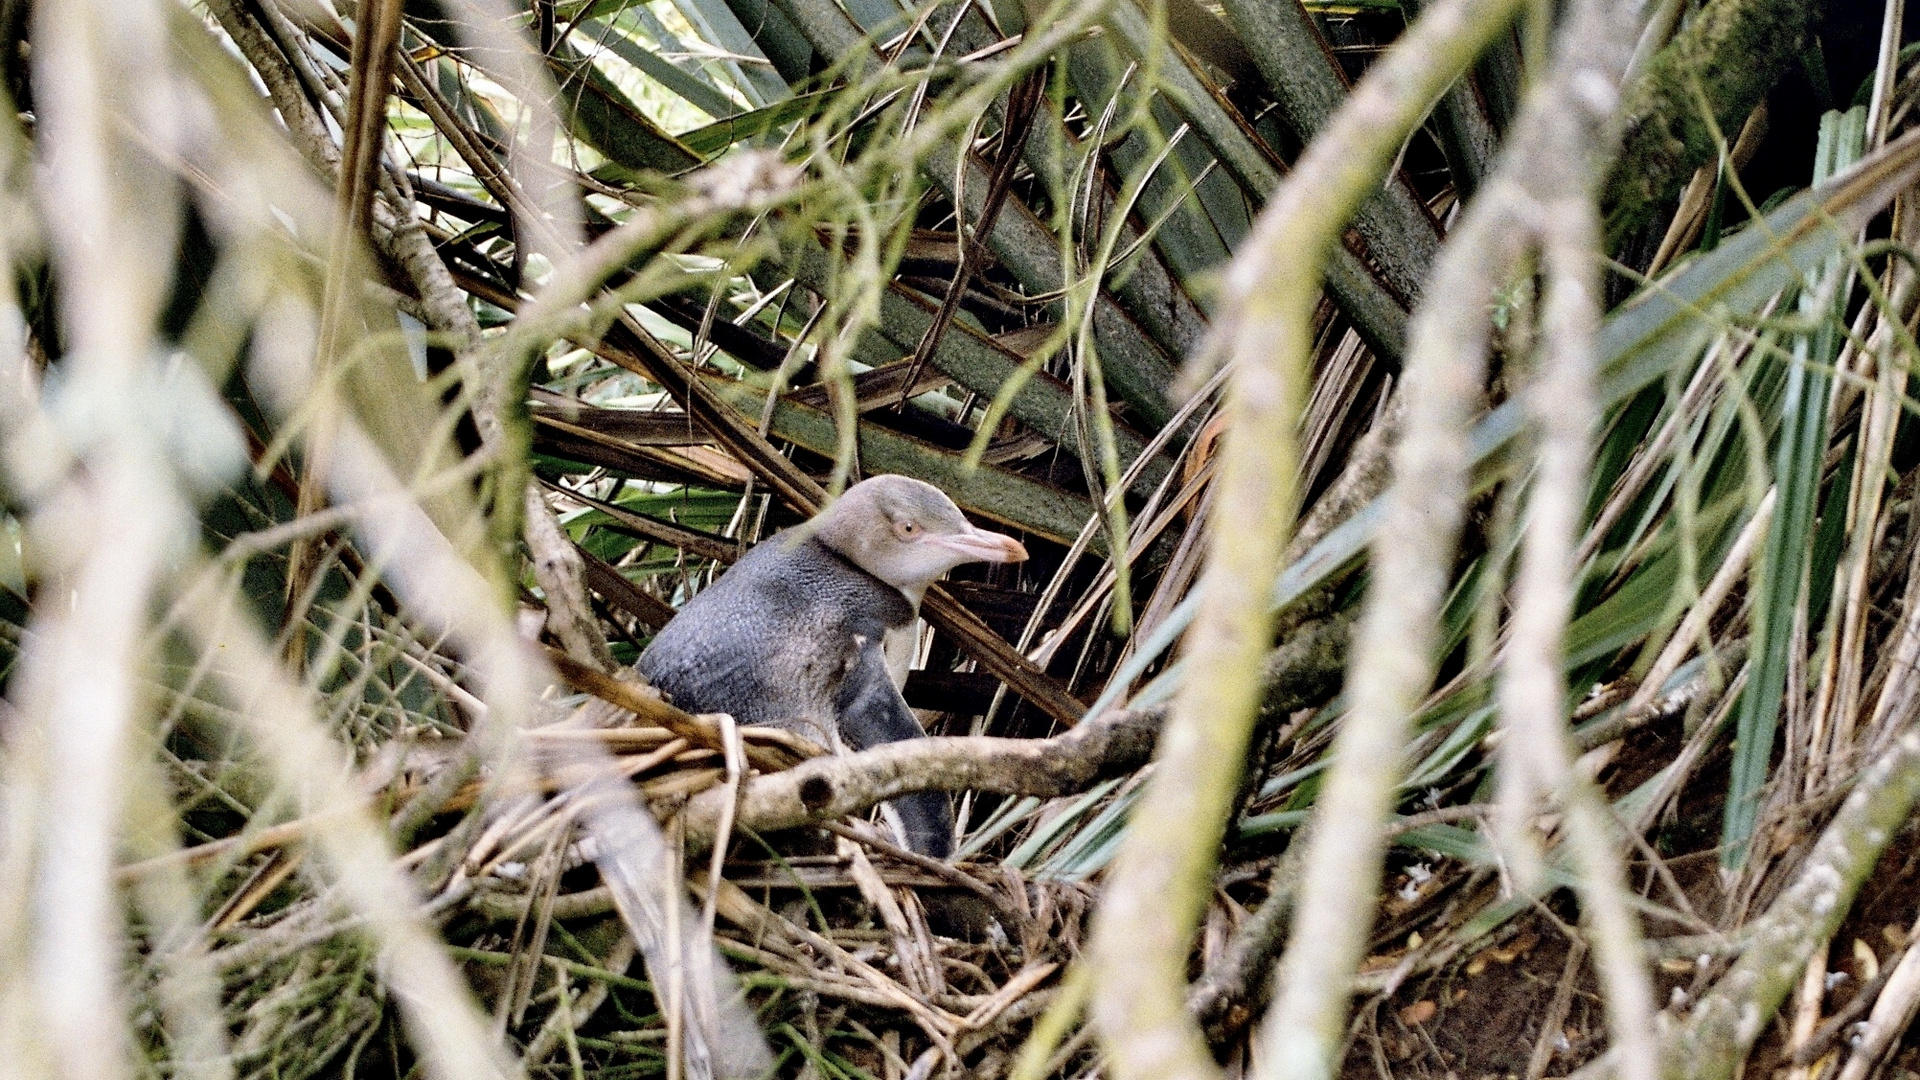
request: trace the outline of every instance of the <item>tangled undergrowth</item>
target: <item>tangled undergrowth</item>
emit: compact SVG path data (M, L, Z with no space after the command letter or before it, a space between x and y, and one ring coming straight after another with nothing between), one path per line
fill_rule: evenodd
M1902 16L1780 0L1369 3L781 0L43 1L0 5L0 248L12 272L0 308L0 1062L27 1076L1020 1077L1732 1077L1850 1080L1920 1068L1904 1032L1920 1004L1920 902L1908 815L1920 793L1920 445L1912 419L1920 79ZM934 737L852 754L675 707L628 670L651 635L739 556L875 472L919 476L1029 547L1029 563L965 569L927 595L905 696ZM955 860L905 851L874 806L917 789L953 795Z

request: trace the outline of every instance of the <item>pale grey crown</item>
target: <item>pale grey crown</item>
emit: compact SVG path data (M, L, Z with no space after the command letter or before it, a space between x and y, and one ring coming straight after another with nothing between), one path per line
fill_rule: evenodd
M968 562L1019 562L1028 557L1023 545L1011 537L973 527L947 495L930 484L904 476L886 475L872 477L848 489L816 522L815 535L854 564L895 587L917 605L927 586L953 568Z

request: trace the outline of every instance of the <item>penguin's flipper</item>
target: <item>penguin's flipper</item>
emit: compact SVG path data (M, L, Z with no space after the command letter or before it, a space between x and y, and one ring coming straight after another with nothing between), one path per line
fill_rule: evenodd
M856 638L854 655L850 657L841 682L838 706L840 734L844 741L858 750L887 743L926 736L923 728L892 682L880 640ZM944 792L917 792L892 799L888 805L899 815L909 846L916 852L942 859L951 853L953 822L950 800Z
M681 612L658 633L636 661L635 668L678 707L692 713L726 712L742 725L775 723L794 715L794 704L784 692L796 685L792 678L775 679L769 659L781 639L794 636L790 606L782 608L779 597L758 586L768 577L764 568L751 560L757 548L718 581L689 600Z

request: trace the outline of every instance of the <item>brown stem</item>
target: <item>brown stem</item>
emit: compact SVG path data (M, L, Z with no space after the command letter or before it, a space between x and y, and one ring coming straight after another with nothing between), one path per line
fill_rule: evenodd
M571 659L609 673L618 669L602 629L585 601L587 571L580 553L559 523L554 511L546 502L538 483L526 487L526 537L535 578L546 597L548 612L546 624Z
M362 238L370 238L386 129L386 106L401 20L401 0L362 0L352 51L344 146L335 185L338 208L323 296L319 339L316 349L316 387L323 396L332 396L329 376L342 340L356 336L347 322L349 292L355 288L361 261L356 256ZM296 675L304 670L306 657L305 603L310 581L319 568L314 540L301 536L290 548L286 587L287 609L286 660ZM322 508L332 440L333 408L318 409L305 437L306 457L296 501L295 517L309 516Z

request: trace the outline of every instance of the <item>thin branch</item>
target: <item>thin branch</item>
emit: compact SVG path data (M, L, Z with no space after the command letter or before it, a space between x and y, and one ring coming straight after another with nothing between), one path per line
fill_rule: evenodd
M315 361L317 385L328 386L344 341L359 337L359 328L349 316L358 306L349 301L364 274L358 256L362 239L370 239L387 133L387 102L402 13L400 0L364 0L359 10L351 60L344 143L336 179L336 217L330 246ZM305 670L307 643L305 618L310 581L321 570L314 541L302 536L290 548L286 581L286 658L295 674ZM295 517L307 517L321 510L335 408L322 405L305 432L306 459L296 500Z
M1653 1028L1654 1001L1604 799L1593 783L1575 771L1567 723L1564 634L1574 608L1576 564L1574 548L1583 513L1596 416L1594 340L1598 325L1600 288L1597 210L1575 174L1563 199L1545 206L1547 292L1541 325L1542 350L1528 393L1541 435L1527 530L1500 689L1502 724L1511 737L1502 748L1501 779L1509 836L1515 823L1527 828L1539 795L1557 795L1565 805L1565 835L1579 878L1582 912L1594 941L1594 959L1605 989L1610 1029L1624 1076L1637 1080L1655 1080L1659 1071ZM1538 872L1538 860L1515 859L1512 865Z
M618 669L601 626L586 602L586 568L582 555L562 528L552 507L546 502L539 483L526 486L526 535L534 576L546 597L548 613L546 623L571 659L609 673Z

